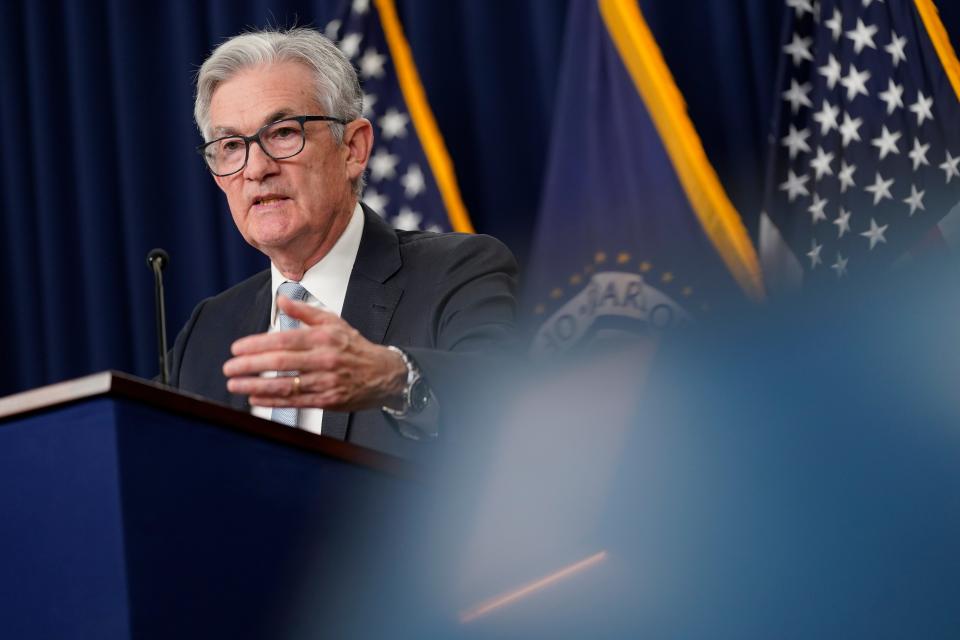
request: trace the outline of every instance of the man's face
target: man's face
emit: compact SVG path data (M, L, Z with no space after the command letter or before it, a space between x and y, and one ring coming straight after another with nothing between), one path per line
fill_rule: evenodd
M351 140L359 127L370 126L363 120L347 126L343 145L337 145L326 122L305 122L306 145L299 154L284 160L273 160L255 143L251 143L246 167L234 175L214 178L226 195L234 221L245 240L275 261L309 261L318 251L321 258L342 233L355 202L351 183L363 170L369 148L358 153ZM288 116L309 115L342 115L325 113L315 99L313 75L306 66L293 62L245 68L216 89L211 99L210 118L214 138L232 134L250 135L266 124Z

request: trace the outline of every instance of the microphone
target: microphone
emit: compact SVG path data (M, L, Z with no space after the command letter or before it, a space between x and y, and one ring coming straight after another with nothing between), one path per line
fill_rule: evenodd
M155 288L155 299L156 319L160 372L161 382L165 385L169 385L169 373L167 359L167 350L166 325L162 273L169 260L169 256L166 251L161 248L154 248L147 255L146 261L148 266L154 272Z

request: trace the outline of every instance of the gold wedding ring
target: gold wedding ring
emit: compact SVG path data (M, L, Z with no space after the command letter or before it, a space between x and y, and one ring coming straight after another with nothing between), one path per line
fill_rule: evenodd
M291 395L296 395L300 393L301 381L300 376L294 376L292 381L293 385L292 388Z

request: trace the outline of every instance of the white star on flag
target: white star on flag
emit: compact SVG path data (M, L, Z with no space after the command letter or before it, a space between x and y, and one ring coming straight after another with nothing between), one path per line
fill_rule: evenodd
M411 165L402 177L400 181L405 190L405 194L407 198L413 198L425 189L425 182L424 175L418 165Z
M895 32L891 31L891 42L883 48L883 49L891 55L893 67L896 67L901 61L905 63L907 59L904 50L907 43L906 37L898 36Z
M847 75L840 80L840 84L844 86L847 90L847 101L851 103L858 94L869 96L866 86L866 82L870 79L871 75L868 70L859 71L851 62Z
M353 59L358 54L363 36L359 33L349 33L340 42L339 47L341 50L348 58Z
M377 101L377 96L373 94L369 94L363 93L363 116L368 117L374 113L374 106Z
M819 73L825 77L828 88L833 89L840 80L842 73L842 69L840 64L831 52L828 59L828 63L818 68Z
M782 50L792 57L794 65L798 65L804 60L813 60L813 56L810 51L812 43L812 38L804 38L795 33L793 39L790 44L784 46Z
M837 273L837 277L840 278L847 274L847 267L848 259L843 257L838 251L836 262L830 267Z
M371 176L374 181L379 181L385 179L392 179L396 174L396 166L399 161L399 156L390 153L381 148L374 153L370 160L370 166Z
M810 179L807 175L797 176L792 169L788 171L788 177L786 181L780 185L780 190L788 191L788 198L789 202L793 202L798 195L809 195L809 190L805 187L805 183Z
M917 191L916 186L911 184L911 195L902 201L910 206L909 216L912 217L917 209L925 210L923 202L925 191Z
M368 187L363 194L363 201L371 208L384 217L388 216L386 207L389 202L389 198L385 194L381 194L375 190Z
M952 177L956 177L960 178L960 171L958 171L958 163L960 163L960 155L956 158L952 157L948 149L945 153L946 158L945 162L940 164L939 168L945 172L946 183L949 183Z
M329 22L326 26L324 31L324 35L329 39L335 42L342 23L339 19L334 19Z
M361 74L365 79L374 78L381 78L384 74L384 66L387 60L386 56L378 53L375 48L371 47L364 52L359 61L359 66Z
M811 150L809 145L806 141L810 134L808 129L797 130L791 123L788 135L783 138L782 142L783 146L788 147L789 151L789 155L792 160L800 152L808 152Z
M812 107L812 103L807 95L813 86L809 83L801 84L792 79L790 88L782 93L784 100L789 102L791 106L791 110L794 114L798 113L800 106Z
M839 129L842 139L842 147L848 146L851 141L860 141L859 129L862 124L862 118L851 118L848 113L844 113L843 122Z
M865 47L876 49L875 43L873 41L873 37L877 32L878 28L874 25L865 25L861 18L857 18L857 24L855 29L847 32L846 35L854 44L854 52L859 55Z
M876 175L874 184L865 188L864 190L874 194L874 199L873 204L878 205L883 198L892 199L890 188L894 182L894 179L884 180L878 170Z
M398 229L412 231L419 230L422 216L408 207L403 207L393 221L393 226Z
M844 233L850 232L850 222L851 212L846 210L842 207L840 207L838 217L833 222L838 228L838 239L843 237Z
M810 0L786 0L787 7L794 9L798 18L802 17L806 13L814 14L814 10Z
M904 91L902 86L895 83L892 78L888 80L888 88L884 91L877 94L883 102L884 101L887 107L887 115L892 114L896 108L903 108L902 96Z
M916 114L918 126L922 126L925 119L933 120L932 108L933 102L932 97L928 98L924 96L922 91L918 91L917 101L909 107L910 111Z
M870 229L859 234L869 240L869 249L872 251L878 243L887 243L884 234L889 225L879 226L873 218L870 219Z
M871 141L872 145L878 148L879 152L879 159L882 160L890 153L899 154L899 150L897 146L897 142L901 136L901 132L890 132L884 124L881 135Z
M818 145L816 157L810 161L810 165L815 173L815 180L820 180L823 175L833 175L831 164L834 158L834 152L825 152L823 148Z
M910 151L908 155L913 162L913 170L915 171L922 165L929 165L926 155L930 147L930 144L921 144L918 138L914 138L914 145L913 150Z
M820 220L826 221L827 219L824 209L828 201L827 199L822 199L818 193L814 192L812 204L808 208L808 212L810 212L812 216L812 224L816 224Z
M838 41L842 34L842 14L838 8L834 8L832 16L829 20L825 21L824 24L830 31L835 42ZM831 84L830 88L833 88ZM833 57L831 53L831 58Z
M839 108L832 105L825 99L824 99L820 110L814 113L812 117L814 121L820 124L820 135L825 136L830 130L834 130L838 128L838 124Z
M813 239L811 249L806 255L810 258L811 262L811 269L816 267L818 264L822 264L822 260L820 254L822 249L822 245L815 242L817 241Z
M378 122L381 128L383 139L388 140L399 137L405 137L407 133L406 127L409 122L409 115L400 112L394 108L390 108Z
M845 160L841 160L841 168L838 174L838 179L840 180L841 188L841 193L845 193L848 188L856 186L852 176L856 169L856 165L848 165Z

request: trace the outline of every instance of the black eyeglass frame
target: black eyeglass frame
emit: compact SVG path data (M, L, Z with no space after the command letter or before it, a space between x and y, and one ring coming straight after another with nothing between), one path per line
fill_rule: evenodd
M318 121L332 122L346 126L350 121L345 119L322 115L302 115L282 118L264 125L253 134L247 137L241 134L233 134L221 137L198 146L196 150L204 159L205 164L212 174L218 177L226 177L242 171L248 163L250 146L255 141L267 156L275 160L284 160L301 153L305 147L306 136L305 127L305 122ZM299 122L301 134L301 145L298 150L290 154L279 157L275 156L268 151L259 136L267 129L280 123L289 121ZM216 173L210 165L205 152L208 147L226 139L243 139L245 146L245 153L244 160L238 169L227 173Z

